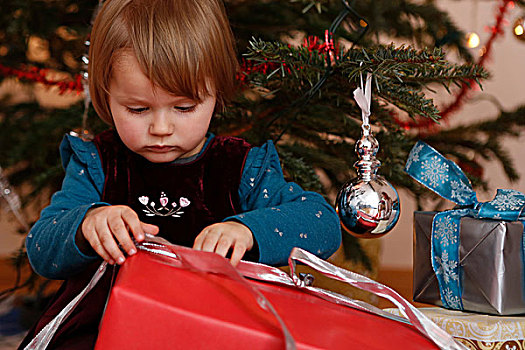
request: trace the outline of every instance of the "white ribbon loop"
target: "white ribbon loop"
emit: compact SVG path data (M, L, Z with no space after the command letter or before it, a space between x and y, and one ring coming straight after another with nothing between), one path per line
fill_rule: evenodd
M371 87L372 75L371 73L367 73L366 83L364 87L363 86L362 74L361 77L361 86L354 90L353 94L356 101L362 112L362 116L363 126L369 125L369 117L371 113L370 108L371 110Z

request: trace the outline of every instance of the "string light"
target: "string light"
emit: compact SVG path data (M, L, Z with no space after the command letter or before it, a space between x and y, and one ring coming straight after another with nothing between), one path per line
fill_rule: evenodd
M468 48L475 48L479 46L480 42L480 38L478 34L474 32L471 32L466 35L466 39L467 43L466 44Z
M525 41L525 18L523 17L518 17L514 23L513 28L513 33L517 39Z
M471 49L476 48L480 45L480 38L478 34L477 34L475 30L477 29L478 25L477 21L478 17L478 0L473 0L472 14L471 18L472 18L471 28L472 26L473 31L466 34L466 46Z

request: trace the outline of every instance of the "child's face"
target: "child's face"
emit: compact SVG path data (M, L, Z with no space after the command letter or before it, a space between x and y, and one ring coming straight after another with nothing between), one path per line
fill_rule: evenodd
M150 80L143 74L134 54L129 51L123 51L116 57L109 89L109 103L115 127L124 144L132 151L155 163L170 162L179 158L184 158L197 154L202 148L206 139L206 135L214 109L216 100L213 91L199 103L184 97L176 96L157 86L154 87Z

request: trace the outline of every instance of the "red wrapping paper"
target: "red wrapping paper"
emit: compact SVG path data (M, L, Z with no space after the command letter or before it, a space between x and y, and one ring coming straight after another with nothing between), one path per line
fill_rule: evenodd
M252 292L242 283L220 274L189 270L172 266L167 258L140 251L129 259L121 268L114 286L101 324L96 349L284 349L284 337L278 322L274 315L260 307ZM309 294L297 288L256 281L247 282L257 287L271 303L284 321L300 349L436 349L435 345L411 326L361 311L338 305ZM229 264L229 260L223 259L224 264ZM194 254L208 254L201 251Z

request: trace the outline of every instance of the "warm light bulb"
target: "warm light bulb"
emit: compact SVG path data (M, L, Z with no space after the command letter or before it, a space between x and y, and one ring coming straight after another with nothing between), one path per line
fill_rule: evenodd
M477 33L473 32L466 34L467 43L467 47L470 48L474 48L478 47L480 43L480 39Z
M513 26L513 30L515 37L521 40L525 41L525 21L524 17L520 17L516 19Z

